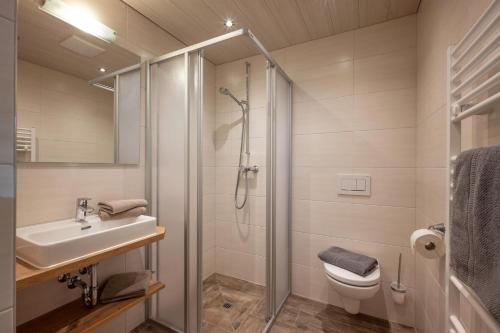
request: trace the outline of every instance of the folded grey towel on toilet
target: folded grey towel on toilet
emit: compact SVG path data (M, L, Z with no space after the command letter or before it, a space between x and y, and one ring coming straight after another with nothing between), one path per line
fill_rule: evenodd
M455 272L458 278L474 290L484 305L500 324L500 146L474 149L462 152L456 159L453 177L453 187L452 216L450 228L450 265Z
M318 256L321 260L325 262L344 269L352 272L361 276L366 276L372 272L376 268L378 263L376 259L368 256L349 251L345 249L339 247L333 246L319 253Z
M97 203L100 210L110 214L116 214L130 210L139 207L148 207L148 202L143 199L127 199L123 200L116 200L104 201Z
M100 301L104 304L135 297L139 297L145 295L150 283L151 277L151 271L143 271L141 272L132 272L116 274L110 277L105 283L100 296Z

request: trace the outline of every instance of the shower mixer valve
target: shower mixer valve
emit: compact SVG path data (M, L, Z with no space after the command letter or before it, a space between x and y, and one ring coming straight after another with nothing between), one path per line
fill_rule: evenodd
M252 166L240 166L240 172L243 173L253 172L256 173L259 171L259 167L258 165L254 165Z

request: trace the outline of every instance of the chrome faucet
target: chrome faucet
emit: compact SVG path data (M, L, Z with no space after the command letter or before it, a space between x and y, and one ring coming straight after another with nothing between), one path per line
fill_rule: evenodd
M91 198L78 198L76 204L76 214L75 218L76 222L80 222L81 223L86 222L87 214L93 212L93 208L89 207L87 202L91 200Z

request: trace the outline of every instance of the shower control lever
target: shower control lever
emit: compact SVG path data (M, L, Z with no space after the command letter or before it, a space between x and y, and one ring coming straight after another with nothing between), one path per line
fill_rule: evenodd
M245 173L252 172L257 173L259 171L259 167L258 165L254 165L252 166L240 166L240 172Z

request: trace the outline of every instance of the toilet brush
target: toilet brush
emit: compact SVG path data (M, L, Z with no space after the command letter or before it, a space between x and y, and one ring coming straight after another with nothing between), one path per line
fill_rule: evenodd
M392 297L394 302L398 304L404 304L405 299L405 295L407 291L407 289L401 282L401 273L402 259L402 255L400 252L399 256L398 267L398 272L397 281L391 283L391 291Z
M400 288L401 272L401 268L402 254L400 252L399 256L398 269L397 288L399 289Z

